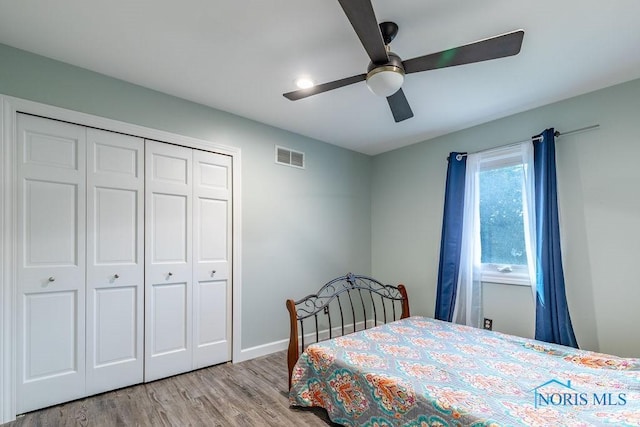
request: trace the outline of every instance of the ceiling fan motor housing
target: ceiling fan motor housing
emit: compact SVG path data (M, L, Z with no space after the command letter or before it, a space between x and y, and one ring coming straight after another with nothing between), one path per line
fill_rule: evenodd
M379 67L389 66L393 66L401 70L404 75L404 68L402 64L402 59L398 55L393 52L387 52L389 61L385 63L377 64L370 62L368 67L367 72L370 72L375 69Z
M404 80L404 69L401 58L396 54L392 52L388 52L388 62L381 64L370 63L367 70L366 83L370 90L375 94L379 96L387 97L398 91L402 85Z

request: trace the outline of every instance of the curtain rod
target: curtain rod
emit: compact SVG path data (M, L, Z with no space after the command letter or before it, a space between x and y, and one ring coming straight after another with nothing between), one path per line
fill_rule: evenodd
M523 141L515 142L499 146L486 149L471 153L467 153L459 154L456 157L457 160L461 160L461 158L466 156L469 154L474 154L498 148L506 147L514 145L520 144L531 141L532 142L541 140L542 136L532 137ZM588 126L581 128L565 132L562 133L556 130L553 135L557 138L557 137L564 136L581 132L593 130L600 127L599 123L594 125Z

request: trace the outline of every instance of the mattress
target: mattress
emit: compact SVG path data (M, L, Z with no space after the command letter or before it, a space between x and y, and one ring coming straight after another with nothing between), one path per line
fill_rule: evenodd
M421 317L411 317L312 345L303 352L294 368L289 402L295 406L318 406L326 409L332 421L349 426L619 426L640 426L640 359L623 358L566 347Z

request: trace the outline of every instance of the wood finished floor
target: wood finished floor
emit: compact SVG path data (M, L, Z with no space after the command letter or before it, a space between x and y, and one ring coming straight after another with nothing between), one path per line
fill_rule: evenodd
M337 425L330 422L325 411L290 408L287 395L286 352L280 352L237 364L224 364L157 381L118 390L29 413L1 427L36 426L236 426L318 426Z

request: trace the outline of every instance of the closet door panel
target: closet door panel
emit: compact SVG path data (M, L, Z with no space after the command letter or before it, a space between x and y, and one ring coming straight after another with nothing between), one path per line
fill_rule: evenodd
M142 139L100 130L87 129L88 154L87 193L87 293L87 395L94 394L142 382L143 378L144 264L144 162L144 143Z
M137 286L121 286L119 287L103 287L96 289L93 294L95 300L91 302L95 311L93 315L94 329L94 352L92 360L96 370L104 369L108 367L115 372L124 369L122 365L134 361L142 355L138 346L140 333L137 328L138 318L141 314L137 306L139 300ZM140 363L139 372L131 372L134 378L129 378L127 382L135 383L142 380L142 367ZM97 384L90 387L93 391L98 388ZM137 376L139 381L134 381Z
M187 246L188 242L187 234L190 223L188 216L188 203L190 198L188 195L170 194L162 194L156 193L151 196L152 214L149 226L149 230L153 237L152 258L153 265L166 264L177 264L181 266L187 264L189 253Z
M228 265L228 250L230 238L227 225L229 220L228 216L229 210L228 202L225 200L213 199L200 195L197 200L198 205L196 207L198 214L198 247L196 248L198 255L198 262L202 265L206 264L216 270L217 277L227 277L228 273L227 269Z
M153 320L153 331L152 344L153 342L152 354L157 357L177 352L186 352L188 343L186 332L188 322L187 283L170 283L168 284L156 284L153 288L153 293L150 297L154 315Z
M24 299L25 324L24 329L28 338L25 343L26 353L28 357L28 362L25 366L25 377L27 381L33 381L49 376L59 376L73 373L76 368L75 351L75 336L77 332L77 318L75 310L77 306L77 293L72 291L43 293L26 295ZM57 351L50 353L51 347L55 347Z
M102 187L95 185L92 193L94 211L92 216L93 226L92 230L95 234L93 262L97 266L114 266L120 264L131 265L142 264L139 259L140 248L138 247L142 240L139 235L141 227L138 221L138 213L141 208L139 201L141 194L141 189L133 188L129 189Z
M229 270L231 255L231 157L222 155L194 150L194 261L193 266L194 284L194 367L198 368L228 361L231 357L231 279Z
M78 184L72 183L49 182L37 179L24 179L23 184L24 206L24 225L25 261L24 266L28 268L49 265L78 267L78 231L77 224Z
M86 155L85 129L81 127L18 113L17 126L17 237L17 372L17 412L22 413L81 397L85 390L85 162Z
M225 362L231 359L230 346L231 342L229 331L231 326L228 320L230 312L227 305L227 295L229 287L227 280L210 281L202 280L197 282L195 290L196 307L194 332L196 341L194 351L194 368L199 368Z
M145 165L146 185L146 221L145 286L146 290L145 313L145 382L192 370L193 314L192 260L192 149L146 140Z

